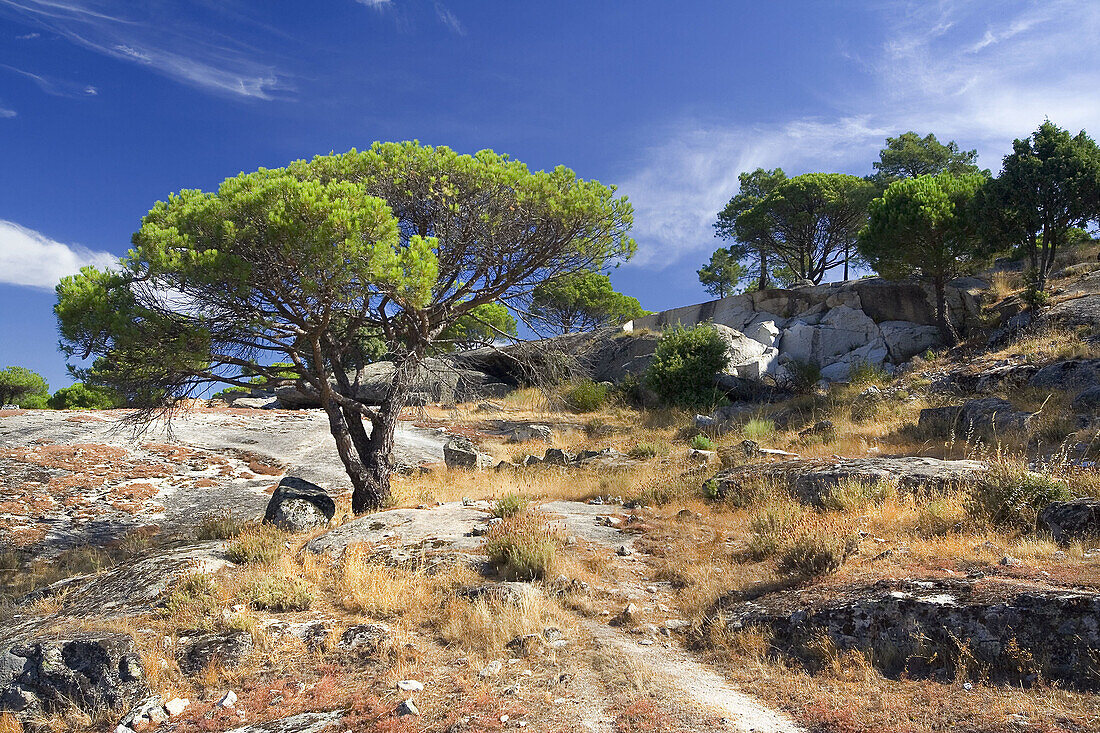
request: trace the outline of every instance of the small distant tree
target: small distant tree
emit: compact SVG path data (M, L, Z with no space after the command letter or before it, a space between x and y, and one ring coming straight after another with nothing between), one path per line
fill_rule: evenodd
M227 179L214 193L186 189L155 205L145 218L118 270L87 268L58 284L56 308L63 347L71 357L104 356L110 382L126 395L147 395L156 410L169 410L178 399L202 393L212 382L249 388L252 374L277 379L285 370L268 366L274 361L293 363L296 387L318 396L353 490L351 507L356 514L383 506L389 501L395 430L422 362L447 328L483 304L526 300L536 285L554 277L599 269L634 252L631 206L610 187L580 179L568 168L532 172L522 163L489 151L463 156L447 148L405 143L376 143L370 150L323 156ZM381 337L395 369L380 406L356 401L358 372L346 368L361 358L365 342Z
M758 273L756 289L769 288L771 272L766 242L750 227L738 228L738 220L772 192L781 183L788 179L781 168L770 170L758 168L751 172L743 172L738 175L739 189L719 214L714 225L716 236L732 242L729 248L730 255L736 260L754 263Z
M951 279L973 271L986 262L989 252L984 246L971 206L973 198L987 178L982 174L957 175L943 172L935 176L927 175L894 181L881 196L871 203L869 221L859 236L859 249L864 258L882 275L893 279L915 275L932 282L935 293L937 322L945 340L953 344L958 340L958 335L947 313L946 285Z
M1014 140L1012 153L1004 158L1000 177L987 183L979 193L976 204L984 234L993 248L1006 249L1022 244L1027 252L1034 288L1042 293L1059 247L1066 243L1071 230L1100 217L1100 148L1083 130L1074 136L1047 119L1029 138Z
M533 290L528 316L536 327L545 327L557 333L587 331L604 326L621 324L648 314L641 306L637 299L615 291L608 276L599 272L588 271L555 278L539 284Z
M731 252L727 247L715 251L712 255L708 264L697 271L700 282L707 292L719 298L723 298L733 293L736 287L748 274L746 269Z
M45 379L39 374L23 367L15 366L10 366L0 371L0 405L11 404L22 405L30 400L36 407L43 398L49 394L49 388Z
M979 173L976 150L962 151L954 140L941 144L933 133L922 138L917 133L910 131L897 136L886 138L886 147L880 151L879 160L872 165L876 171L875 178L885 186L897 179L949 173L956 175Z
M498 303L488 303L475 308L444 329L439 338L441 349L446 351L471 349L490 345L499 340L516 338L518 334L518 322L505 305Z
M58 410L75 409L93 409L98 410L111 409L121 406L119 398L109 390L101 387L90 387L82 383L78 382L70 386L60 389L49 398L48 404L50 408Z
M798 278L819 284L829 269L843 265L845 280L848 275L848 264L853 254L858 233L866 221L867 207L875 192L874 184L856 176L834 173L809 173L780 182L771 193L737 219L737 229L740 238L756 242Z

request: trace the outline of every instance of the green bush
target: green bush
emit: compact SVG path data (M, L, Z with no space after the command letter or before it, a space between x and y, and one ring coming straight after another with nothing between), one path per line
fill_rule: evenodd
M530 504L530 499L520 494L510 493L499 499L493 503L492 508L493 515L500 518L509 518L526 512Z
M787 373L782 382L782 386L789 390L798 394L810 393L821 379L821 372L820 365L811 361L804 362L796 360L792 360L785 365Z
M266 574L250 582L244 589L245 596L253 608L274 612L301 611L309 609L315 599L309 584L300 578L277 574Z
M607 385L597 383L591 380L584 380L573 385L565 394L565 399L569 408L575 412L581 413L592 412L603 408L607 403L609 391Z
M998 528L1028 529L1032 527L1039 511L1052 502L1068 500L1071 496L1065 483L1051 476L1030 471L1025 466L1001 461L994 463L984 475L969 487L966 510L971 519L983 524Z
M648 442L641 442L634 445L630 450L628 454L632 459L646 459L656 457L659 452L658 445Z
M675 327L665 331L659 339L652 361L645 375L645 382L666 404L688 408L699 408L713 406L724 398L714 384L714 377L728 365L727 344L714 327L708 324L700 324L691 328Z
M692 449L701 450L712 450L716 447L714 443L708 436L701 434L696 434L691 440L690 444Z
M776 431L775 425L773 421L765 418L751 418L742 427L742 433L746 439L757 441L769 439L775 435Z
M69 387L59 389L48 401L49 407L59 410L84 409L102 410L115 408L121 406L121 400L109 390L99 387L89 387L82 383L78 382Z

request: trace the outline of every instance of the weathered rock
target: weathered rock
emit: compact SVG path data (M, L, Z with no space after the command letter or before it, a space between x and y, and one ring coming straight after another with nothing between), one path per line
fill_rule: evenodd
M564 467L571 465L575 461L576 456L560 448L550 448L545 453L542 460L544 464Z
M354 625L347 628L341 635L338 648L372 656L387 654L393 647L395 643L395 636L393 630L388 625L380 623Z
M237 667L253 649L253 642L251 634L245 631L233 632L205 634L188 640L182 647L178 660L180 669L190 675L198 674L213 663L226 668Z
M1054 363L1040 369L1029 381L1030 386L1042 389L1054 389L1077 393L1100 385L1100 359L1088 359L1086 360L1072 360Z
M1091 414L1100 409L1100 386L1086 389L1075 397L1072 403L1072 409L1079 413Z
M506 644L506 648L513 652L516 656L525 657L547 652L548 646L547 641L539 634L532 633L519 636L516 637Z
M457 595L471 601L486 601L509 605L519 605L535 603L543 597L542 591L536 586L524 582L504 581L463 587L458 589Z
M226 733L319 733L330 730L339 723L343 715L343 711L338 711L301 713L277 720L249 725L226 731Z
M771 645L779 654L801 660L812 669L820 663L819 644L823 635L841 651L862 651L884 674L954 679L958 664L979 664L981 674L992 680L1012 684L1029 684L1040 678L1090 690L1100 688L1100 668L1093 653L1100 644L1100 593L1059 588L1010 580L933 580L888 580L869 585L832 588L826 593L784 591L749 600L733 592L718 602L709 616L709 623L723 623L728 631L763 629L768 631Z
M274 396L269 397L238 397L231 402L231 405L236 408L265 409L276 409L281 406L280 401Z
M806 504L821 506L828 495L843 481L858 481L873 485L888 481L894 481L900 490L916 493L934 493L957 487L980 476L986 467L982 462L965 460L950 461L921 457L907 457L843 459L829 461L791 460L762 464L748 464L720 471L712 479L719 498L736 496L761 480L776 482L787 489L793 497Z
M990 397L967 401L964 405L935 408L928 408L921 411L918 423L918 429L930 435L943 436L953 433L960 438L964 438L972 434L980 436L1010 432L1024 432L1030 427L1034 414L1016 409L1011 403L1003 399Z
M265 512L264 523L273 525L289 532L302 532L328 523L334 517L336 506L334 500L322 487L300 478L288 476L282 479L272 495Z
M1037 516L1037 530L1050 534L1057 543L1068 544L1073 542L1100 539L1100 500L1088 497L1073 500L1053 503L1042 509Z
M61 713L74 709L95 714L105 708L129 709L149 694L144 669L131 636L107 633L98 635L86 634L64 638L8 639L0 642L0 710L10 710L22 721L46 714Z
M553 431L549 425L539 424L527 424L513 427L508 436L508 442L515 443L536 440L548 443L552 443Z
M342 556L349 546L364 544L372 546L379 560L392 565L440 567L475 552L481 545L481 539L471 533L473 529L483 524L488 515L487 510L473 506L463 506L461 502L451 502L432 508L402 508L383 511L360 517L345 523L311 540L306 546L310 552Z
M459 435L453 435L448 439L443 448L444 458L448 468L477 469L484 468L492 465L491 457L479 452L471 440L465 436Z

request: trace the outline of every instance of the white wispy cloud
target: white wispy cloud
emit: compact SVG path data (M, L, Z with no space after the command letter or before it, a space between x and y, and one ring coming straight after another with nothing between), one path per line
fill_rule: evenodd
M688 116L642 133L643 156L620 179L620 191L628 195L635 208L635 234L640 249L632 264L656 269L715 249L712 225L719 210L737 190L737 173L761 167L783 167L790 175L818 169L868 174L886 137L910 130L958 141L963 148L978 148L982 165L998 172L1001 156L1010 151L1013 138L1026 136L1046 117L1069 129L1100 128L1100 49L1093 41L1100 33L1100 5L1062 0L1030 0L1005 6L990 23L989 4L964 0L942 0L933 4L917 0L898 8L892 4L888 38L870 53L856 58L870 82L861 90L831 90L832 106L849 111L844 116L789 119L768 125L729 124Z
M459 35L465 35L466 31L463 25L454 13L440 2L435 2L435 8L436 14L441 23L442 23L453 32Z
M74 97L96 96L99 91L93 86L87 84L77 83L49 76L33 73L29 71L5 64L0 64L0 68L33 81L42 91L53 96Z
M275 98L289 88L285 77L271 65L258 59L259 54L247 45L207 27L200 27L187 21L186 5L178 2L120 5L102 0L0 0L0 10L29 24L51 31L74 43L104 55L144 66L157 73L206 91L226 95L266 100Z
M0 106L0 119L8 119L13 118L17 116L17 112L14 110Z
M53 289L62 277L76 273L83 267L90 265L102 268L117 265L118 257L104 251L93 251L83 246L66 244L53 240L38 232L6 220L0 220L0 283L36 288Z
M374 9L381 9L390 5L392 0L356 0L358 3Z

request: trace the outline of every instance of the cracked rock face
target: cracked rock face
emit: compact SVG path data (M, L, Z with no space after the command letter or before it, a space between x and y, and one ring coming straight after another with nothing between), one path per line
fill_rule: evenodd
M753 601L729 594L713 607L710 623L722 623L729 632L760 628L771 636L771 647L812 667L820 661L820 639L823 634L838 650L866 652L874 665L886 674L952 679L959 669L986 674L993 680L1011 684L1031 684L1040 678L1090 690L1100 689L1100 663L1094 651L1100 646L1100 594L1000 579L978 580L886 580L870 585L834 589L825 596L814 598L814 589L785 591Z
M888 458L884 457L825 461L791 460L765 464L750 464L721 471L713 477L718 497L735 496L747 482L763 479L776 481L785 485L793 497L805 504L822 506L827 495L843 481L854 480L873 485L886 481L895 481L899 489L916 493L935 493L957 486L978 476L986 468L982 462L967 460L942 460L924 457L908 457Z
M26 720L45 714L64 711L73 708L92 713L107 707L120 709L129 707L148 694L144 669L130 636L119 634L88 635L66 638L33 638L0 644L0 709L14 712L18 718Z

